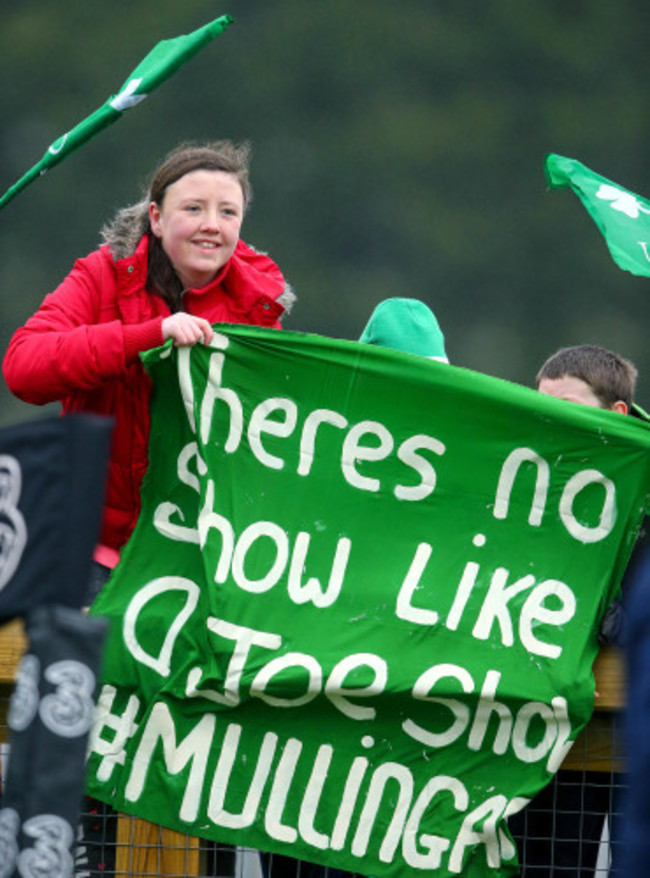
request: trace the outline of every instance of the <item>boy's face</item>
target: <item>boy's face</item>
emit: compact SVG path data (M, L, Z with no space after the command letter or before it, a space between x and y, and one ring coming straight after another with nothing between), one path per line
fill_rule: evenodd
M556 379L543 378L538 385L538 391L546 395L589 406L601 408L604 407L589 385L585 381L572 376L566 375Z

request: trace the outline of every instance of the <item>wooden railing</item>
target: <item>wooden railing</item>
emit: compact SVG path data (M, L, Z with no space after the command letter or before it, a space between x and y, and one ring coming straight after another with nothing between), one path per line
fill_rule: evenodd
M199 840L143 820L120 814L118 818L116 861L116 875L196 876L201 874ZM614 746L613 715L623 707L625 688L622 658L619 651L613 648L605 648L598 655L594 667L598 695L592 719L569 753L562 768L574 770L620 771L622 758ZM25 638L22 623L15 621L0 628L0 742L6 742L8 736L7 707L17 667L25 647Z

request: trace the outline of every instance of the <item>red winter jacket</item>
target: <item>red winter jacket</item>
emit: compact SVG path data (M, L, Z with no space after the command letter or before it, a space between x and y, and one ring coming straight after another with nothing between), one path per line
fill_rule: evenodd
M132 533L140 507L139 493L148 458L150 381L139 359L139 353L162 344L162 320L171 313L164 301L146 291L148 239L143 236L132 255L115 260L107 244L78 261L60 286L45 298L39 310L13 336L2 364L6 383L15 395L29 403L42 404L61 400L64 413L78 411L112 415L115 419L101 543L118 551ZM285 309L279 298L288 303L293 298L276 263L240 241L227 265L209 285L183 293L184 310L211 321L279 327L279 318Z

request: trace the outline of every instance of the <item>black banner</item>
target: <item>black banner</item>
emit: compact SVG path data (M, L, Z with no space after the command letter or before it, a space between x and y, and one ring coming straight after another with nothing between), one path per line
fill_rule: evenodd
M105 484L111 424L108 418L81 414L26 423L0 430L0 623L25 614L33 607L52 604L79 608L82 604L88 580L93 550L98 537Z

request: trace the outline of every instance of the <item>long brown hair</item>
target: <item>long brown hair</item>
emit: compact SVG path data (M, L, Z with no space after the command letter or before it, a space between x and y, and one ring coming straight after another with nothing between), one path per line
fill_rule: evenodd
M147 199L162 208L167 188L190 172L198 170L223 171L236 177L241 187L245 212L252 201L252 189L249 176L249 166L251 150L249 143L235 144L227 139L203 144L183 143L170 152L154 172L149 186ZM149 291L165 300L173 313L182 310L183 285L160 241L153 233L148 223L147 234L149 239L147 285Z

